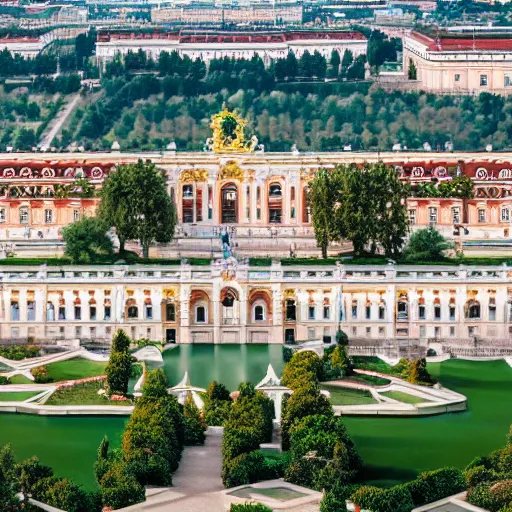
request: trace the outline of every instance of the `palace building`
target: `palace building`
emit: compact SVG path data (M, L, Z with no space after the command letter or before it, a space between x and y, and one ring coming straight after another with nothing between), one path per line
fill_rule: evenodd
M116 330L122 327L133 339L146 338L176 343L278 343L318 339L333 340L338 327L342 328L356 345L358 340L414 340L419 343L428 339L445 340L509 340L512 335L512 267L395 266L389 265L284 266L276 260L271 265L253 267L246 263L219 260L206 266L176 265L104 266L0 266L0 339L110 341Z
M341 57L347 49L353 52L354 58L362 54L366 54L367 40L361 33L344 31L311 31L247 32L226 32L198 33L189 34L183 31L173 32L136 33L127 31L99 31L96 46L96 56L99 66L103 67L117 55L125 55L130 51L135 52L142 50L152 59L157 60L162 51L171 52L176 51L182 57L187 56L194 60L201 59L206 62L219 58L251 59L257 54L268 67L273 59L285 58L292 50L298 58L307 50L312 54L317 51L329 59L333 50L339 51Z
M432 37L414 31L403 38L403 55L404 71L406 76L410 76L409 70L413 64L416 69L416 77L420 89L436 93L469 94L479 94L483 92L507 95L512 91L512 40L508 34L498 37L494 34L479 34L471 36L467 34L458 35L453 33Z
M58 242L63 227L85 215L93 216L99 202L98 193L104 179L119 164L135 162L140 158L151 159L166 176L169 193L176 203L179 221L177 241L200 246L208 235L218 239L218 231L224 226L255 243L259 236L268 239L270 233L308 238L315 247L308 201L308 184L317 169L343 163L358 163L383 161L395 167L400 176L412 184L438 182L462 174L474 179L475 195L474 199L409 197L407 206L412 228L417 229L433 225L445 235L460 241L509 239L512 232L512 155L485 153L321 153L314 154L286 153L265 153L260 151L224 154L211 151L199 153L160 153L132 154L116 153L35 155L31 154L12 154L0 156L0 242L26 245ZM165 254L159 247L152 249L154 255Z

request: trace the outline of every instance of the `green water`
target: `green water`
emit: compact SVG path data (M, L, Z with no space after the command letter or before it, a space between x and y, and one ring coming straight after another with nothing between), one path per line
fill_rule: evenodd
M504 362L474 362L455 360L429 366L430 370L447 386L468 396L470 409L466 412L426 418L345 418L348 428L368 466L366 477L378 485L389 485L414 478L419 471L450 465L461 467L468 463L474 456L487 453L503 445L512 420L512 369ZM59 476L68 476L91 488L94 484L92 470L97 448L105 433L117 445L126 419L95 417L44 417L8 414L1 414L0 419L0 444L11 442L19 458L37 455L43 463L51 465ZM240 381L249 380L256 383L265 375L267 366L270 361L278 374L282 371L281 346L189 346L178 347L164 354L164 367L172 384L177 383L188 368L192 384L204 387L213 379L223 382L231 389L235 389Z

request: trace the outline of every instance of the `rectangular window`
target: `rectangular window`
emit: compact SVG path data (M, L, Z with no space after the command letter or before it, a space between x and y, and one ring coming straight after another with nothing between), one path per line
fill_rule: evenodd
M259 208L257 208L256 212L256 216L257 220L260 220L261 218L261 209Z
M105 306L104 309L104 320L110 320L111 318L111 306Z
M440 305L435 305L434 308L434 316L435 320L441 320L441 309Z
M506 75L508 74L504 75L504 87L510 87L512 84L511 78L510 75Z
M75 336L76 338L80 338L81 336L82 330L80 326L76 326L78 327L75 327Z
M90 309L90 320L96 320L96 306L91 306Z
M15 327L10 329L10 335L11 339L15 339L19 338L19 328Z
M65 306L59 306L58 315L58 319L61 320L66 320L66 310Z
M451 321L455 321L455 313L456 311L455 306L451 305L449 309L449 320Z
M488 79L487 75L480 75L480 86L487 86L488 84Z
M196 192L196 220L197 222L201 222L203 220L202 215L203 196L201 187L200 189L199 187Z
M28 224L29 222L29 212L28 207L21 207L19 210L19 220L20 224Z
M152 305L146 305L145 310L145 315L146 319L151 319L153 318L152 313Z
M0 223L5 223L6 221L6 210L3 208L1 208L0 211Z
M433 224L437 223L438 221L438 209L434 207L429 207L429 222Z
M486 221L486 210L484 209L478 209L478 222L481 223L485 223Z
M426 327L425 325L421 325L420 327L419 334L420 338L422 338L426 337Z
M501 211L501 221L504 222L509 222L510 220L510 210L507 208L502 208Z
M418 310L418 317L420 320L424 320L426 317L426 309L424 305L419 305Z
M460 208L458 207L454 207L451 209L452 215L452 220L453 224L459 224L460 222Z
M316 336L316 332L315 328L308 328L308 339L314 339Z
M352 327L352 336L357 336L357 327Z
M383 327L379 327L378 331L379 337L384 337L385 335L385 328Z
M326 321L327 320L330 318L330 306L324 306L323 311L323 317Z
M46 224L53 223L53 210L49 209L45 209L44 211L44 215L45 221Z
M309 306L308 309L308 319L311 320L315 320L315 306Z
M460 80L460 74L455 74L454 77L455 82L459 82Z
M28 301L27 304L27 320L30 321L35 321L36 311L35 301Z
M435 339L436 338L440 338L441 332L440 327L435 327L434 332Z
M366 320L370 320L371 318L371 306L366 306L365 311L365 316Z
M409 221L411 225L415 225L416 223L416 210L414 209L409 209L408 211Z
M75 306L74 309L74 316L75 320L81 320L81 307L79 306Z
M468 329L468 336L471 337L476 336L478 334L476 326L469 326Z
M80 220L80 211L75 209L74 211L73 209L73 222L76 222Z
M353 319L357 319L357 304L353 304L352 307L352 317Z
M366 336L369 336L367 337L371 336L371 327L366 327Z
M193 200L194 196L193 191L193 185L183 185L182 192L182 198L183 196L182 205L182 215L184 223L192 223L194 215L193 210L193 205L194 201Z
M455 335L455 328L456 327L452 326L450 328L450 337L454 337Z

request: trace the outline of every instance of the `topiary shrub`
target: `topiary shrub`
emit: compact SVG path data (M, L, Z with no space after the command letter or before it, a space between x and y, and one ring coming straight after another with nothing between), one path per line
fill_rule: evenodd
M352 494L351 499L355 505L358 505L361 509L365 509L373 511L377 510L378 500L379 496L384 492L383 489L378 488L373 486L362 486L356 491Z
M411 493L415 506L421 506L425 504L433 502L463 491L466 489L466 482L463 474L461 470L454 468L442 468L434 471L421 473L417 479L405 485Z
M226 462L223 471L223 483L228 488L257 482L263 479L264 474L263 470L264 466L264 458L261 452L257 451L253 451L249 453L244 453Z
M512 473L512 444L507 444L501 451L499 458L499 470L505 473Z
M130 339L123 330L118 330L113 339L109 361L106 367L105 372L107 376L107 388L109 394L117 394L126 395L128 388L128 384L132 371L132 357L129 352Z
M471 504L483 508L487 510L491 510L493 502L490 492L490 484L482 484L475 487L469 489L467 495L467 501Z
M190 395L186 401L183 408L184 424L184 429L185 437L184 442L187 446L204 444L207 435L205 434L207 426L201 416L201 413L193 401L192 397Z
M42 366L40 367L34 368L31 370L31 374L32 374L34 378L34 382L40 384L48 383L53 381L53 379L48 375L48 371L46 366Z
M282 351L283 361L286 363L288 363L291 359L293 355L293 350L290 348L283 345L282 347Z
M32 495L34 498L46 504L68 512L89 512L93 510L89 494L78 485L66 478L61 479L54 477L40 479L33 490Z
M512 480L503 480L505 481L498 482L492 485L489 490L492 502L491 512L498 512L502 508L512 503Z
M295 352L290 361L286 364L282 374L281 381L283 385L295 390L312 382L317 383L322 373L323 363L316 353L309 351Z
M230 512L272 512L272 510L264 505L259 503L246 503L242 504L231 504L230 508Z
M465 471L464 474L466 481L467 487L474 487L481 484L486 483L490 483L499 480L499 474L493 470L487 469L482 465L481 466L477 466Z
M105 507L110 507L114 510L132 505L141 502L145 500L145 488L137 482L136 478L130 475L126 465L123 462L114 464L103 476L100 482L100 486L102 497L102 502Z
M203 418L207 425L212 426L223 426L228 417L232 402L229 391L227 389L224 385L213 381L210 385L204 397Z
M326 462L317 458L298 458L300 459L293 460L287 468L284 475L284 479L285 481L293 484L318 490L315 486L315 479L318 474L325 466Z
M324 493L324 497L320 505L320 512L347 512L346 504L346 500L350 499L353 494L361 487L357 485L346 485L338 484L328 491Z

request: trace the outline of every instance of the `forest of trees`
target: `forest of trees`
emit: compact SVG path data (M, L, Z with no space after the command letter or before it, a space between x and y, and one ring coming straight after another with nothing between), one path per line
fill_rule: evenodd
M484 93L477 97L438 96L424 93L390 92L363 83L357 92L353 84L285 84L277 90L255 90L240 72L233 78L233 89L227 85L215 93L188 95L186 82L175 83L170 76L161 80L154 76L118 77L104 81L104 96L76 113L72 125L63 134L62 146L75 141L93 149L107 148L117 139L123 149L163 149L171 141L175 141L179 150L201 150L206 139L210 134L210 116L222 109L223 103L237 110L248 119L247 133L256 133L268 151L288 151L296 143L300 151L322 151L341 150L345 144L351 144L353 150L390 150L395 142L410 149L419 149L427 141L434 150L444 147L445 142L451 140L456 150L483 150L489 142L496 149L506 149L512 134L512 99Z

